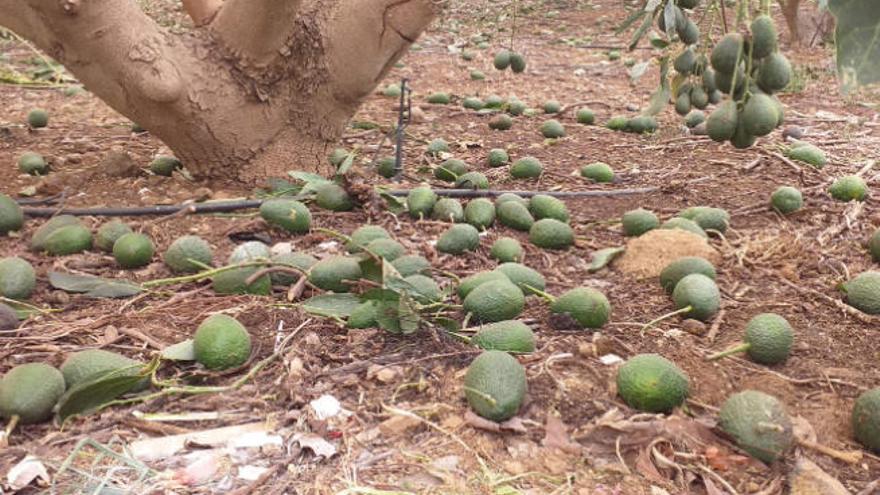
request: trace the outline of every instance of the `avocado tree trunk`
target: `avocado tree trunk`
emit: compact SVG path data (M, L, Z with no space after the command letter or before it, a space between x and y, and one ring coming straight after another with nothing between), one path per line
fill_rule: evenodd
M433 18L438 8L435 0L182 0L197 28L180 34L162 28L141 10L136 0L0 0L0 24L24 37L64 65L92 92L113 108L159 137L197 177L231 180L252 184L295 168L329 175L326 152L340 137L346 122Z

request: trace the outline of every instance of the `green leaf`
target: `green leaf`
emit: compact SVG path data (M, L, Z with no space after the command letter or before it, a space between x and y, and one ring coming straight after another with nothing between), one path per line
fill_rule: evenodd
M387 208L391 213L398 214L402 213L406 211L406 206L405 201L401 199L386 192L380 189L377 189L380 196L385 200L387 204Z
M137 373L131 373L135 369L139 368L143 365L138 365L114 370L83 382L71 388L59 399L58 406L58 418L63 424L70 416L87 414L97 410L129 391L145 378L149 377L158 366L158 360L152 362Z
M869 84L880 81L880 14L880 3L876 0L828 0L828 8L836 18L835 42L838 70L843 90L847 92L859 85Z
M340 165L337 170L337 176L343 176L348 173L354 163L355 153L351 151Z
M194 361L196 358L194 348L194 344L192 339L188 339L181 342L168 346L161 351L161 357L164 359L176 361Z
M634 33L628 47L629 50L633 50L648 31L650 28L653 20L653 16L646 16L642 23L639 27Z
M588 269L589 272L595 272L600 270L606 266L618 256L625 251L625 247L615 247L613 248L607 248L599 250L593 253L591 263Z
M669 39L673 39L675 35L676 31L675 1L671 0L668 0L661 14L664 16L664 23L666 30L666 34Z
M327 183L332 182L321 175L309 172L301 171L288 171L288 175L291 177L307 184L313 184L318 185L323 183Z
M669 100L671 93L668 78L668 70L669 66L668 57L664 56L659 59L661 64L660 71L660 83L657 89L650 98L648 107L642 113L645 115L655 115L664 110Z
M57 289L73 293L84 293L86 296L100 298L121 298L133 296L143 291L141 287L125 280L118 280L104 279L99 277L73 274L60 272L49 272L48 277L51 286Z
M344 319L350 316L352 312L361 302L360 298L354 294L344 293L333 293L314 296L300 303L300 307L307 312L318 316L333 317Z

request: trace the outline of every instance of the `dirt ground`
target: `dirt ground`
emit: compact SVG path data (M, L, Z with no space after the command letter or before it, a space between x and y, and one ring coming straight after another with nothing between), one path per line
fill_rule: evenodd
M424 116L407 128L404 187L431 180L424 145L435 137L449 140L454 155L487 175L494 189L577 190L659 187L652 193L566 200L578 239L576 247L562 252L541 251L528 243L525 234L496 225L475 254L455 257L438 253L432 245L446 225L383 213L371 219L362 210L338 214L313 208L313 225L347 233L367 221L383 225L411 251L429 258L445 283L494 265L487 253L492 240L502 235L520 238L527 252L525 263L543 273L553 294L581 285L602 289L613 305L612 321L599 332L562 332L546 326L547 307L537 297L529 298L523 317L534 323L539 351L519 358L528 373L528 397L510 431L488 432L469 416L460 383L475 350L436 331L398 337L379 330L350 330L292 307L279 290L274 298L214 295L206 283L189 283L123 300L90 299L52 290L44 274L56 269L143 281L171 276L159 257L142 270L120 271L111 257L97 252L54 258L27 251L28 238L44 220L31 218L19 236L0 238L0 254L27 258L41 275L32 304L59 310L30 318L16 333L0 333L0 373L24 362L43 361L58 366L68 352L96 346L146 360L158 349L188 338L205 315L222 310L241 319L256 340L255 360L280 355L234 392L182 396L111 408L60 427L50 423L17 428L0 454L0 472L5 473L29 453L43 461L61 493L274 493L649 494L787 493L789 475L799 459L808 458L856 494L880 476L880 459L855 443L848 416L857 395L880 384L878 319L845 310L835 286L852 275L876 268L863 244L880 222L876 198L859 205L833 201L825 191L834 178L859 172L873 186L878 172L864 167L880 156L876 93L838 94L829 47L791 47L782 27L783 48L796 65L796 85L780 97L786 106L786 124L805 130L805 139L827 151L831 163L821 170L780 158L785 143L779 130L742 152L687 133L671 106L660 115L661 130L645 137L575 123L574 107L591 106L600 123L617 114L633 115L645 106L658 78L656 64L633 86L625 59L649 60L651 50L623 51L621 60L609 61L606 46L622 47L629 39L612 31L629 14L620 0L521 2L520 3L514 43L530 63L522 76L492 69L492 54L509 42L512 3L455 2L381 86L408 77ZM69 96L62 86L35 88L5 82L0 89L0 191L15 196L31 187L39 198L64 192L64 206L130 206L177 203L196 198L237 199L254 194L230 185L194 182L183 175L108 177L99 162L114 147L128 151L142 167L166 149L148 134L131 134L129 122L85 91ZM626 243L617 219L626 211L643 206L666 218L694 204L722 207L732 214L731 229L710 243L721 253L717 279L723 296L722 312L708 325L685 324L675 317L642 332L641 325L675 308L655 279L641 280L613 268L587 273L592 252ZM862 458L850 463L802 446L772 467L747 459L712 429L718 408L732 392L756 388L778 397L815 442L843 452L858 451ZM123 218L153 239L160 254L180 234L197 234L210 241L220 261L243 239L267 239L324 257L341 249L318 230L296 238L268 228L253 211L235 214ZM691 377L691 401L670 419L641 416L616 397L611 353L624 358L647 352L661 353ZM121 447L138 439L265 421L283 440L256 448L214 449L195 441L177 455L147 464L163 474L140 483ZM514 94L534 108L552 98L571 108L560 117L569 136L550 144L536 131L545 116L517 117L510 131L490 131L487 116L450 105L424 104L425 95L444 90L458 97ZM750 317L769 310L785 316L796 330L796 347L786 363L768 368L737 357L709 363L703 358L738 341ZM369 183L387 183L366 167L376 147L397 117L396 100L376 94L353 119L381 124L382 129L348 131L344 146L359 149L359 172ZM512 157L535 156L546 166L541 178L523 183L484 163L490 148L507 148ZM0 40L0 69L28 74L35 54L15 39ZM803 190L806 207L784 218L767 208L770 193L783 184ZM189 365L165 366L161 376L206 384L229 384L244 373L209 375ZM15 162L25 149L52 157L52 173L44 179L19 174ZM595 161L609 162L619 177L613 184L596 186L575 174L580 165ZM328 393L348 412L320 420L311 402ZM50 109L49 127L30 131L22 122L33 107ZM465 62L456 51L479 33L489 36L490 49L465 48L477 56ZM207 419L153 422L147 414L190 414L216 412ZM107 446L124 458L99 456L93 448L73 449L86 438ZM164 23L180 22L179 11L157 8ZM119 491L100 491L100 480L111 480ZM472 68L486 72L485 81L469 80ZM329 459L315 453L328 444L336 451ZM242 466L258 467L259 476L243 476ZM96 229L106 218L84 217ZM58 470L69 456L75 469Z

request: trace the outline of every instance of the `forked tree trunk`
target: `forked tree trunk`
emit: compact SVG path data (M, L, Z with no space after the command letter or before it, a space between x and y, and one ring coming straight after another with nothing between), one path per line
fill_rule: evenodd
M434 17L437 8L434 0L211 0L183 0L186 10L199 27L185 34L173 34L159 26L142 11L135 0L0 0L0 24L29 40L64 65L91 91L120 113L139 123L168 145L194 175L253 183L295 168L329 174L326 154L353 113Z

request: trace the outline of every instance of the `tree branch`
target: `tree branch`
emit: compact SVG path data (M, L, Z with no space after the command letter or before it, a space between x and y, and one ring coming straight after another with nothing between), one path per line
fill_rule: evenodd
M182 0L183 7L196 26L202 26L210 23L223 5L222 0Z
M294 21L303 0L226 0L223 4L210 26L213 33L229 50L257 66L267 66L278 58L281 49L290 37L295 26Z
M431 0L343 0L332 17L327 33L336 33L328 39L328 62L331 74L343 75L334 81L336 98L348 103L357 103L367 96L434 18L438 10L437 4Z

